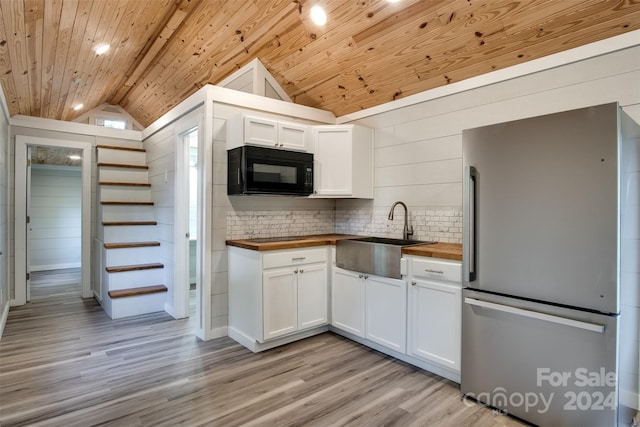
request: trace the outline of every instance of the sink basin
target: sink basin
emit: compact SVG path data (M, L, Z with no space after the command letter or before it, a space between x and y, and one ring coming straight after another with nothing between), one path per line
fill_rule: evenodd
M336 243L336 265L341 268L362 273L366 273L385 277L396 278L401 278L401 268L402 248L408 246L430 244L435 242L375 237L366 237L362 238L339 240Z
M360 242L380 244L388 245L407 246L415 245L430 244L435 242L426 241L398 239L391 238L375 237L362 237L364 238L348 239L353 240Z

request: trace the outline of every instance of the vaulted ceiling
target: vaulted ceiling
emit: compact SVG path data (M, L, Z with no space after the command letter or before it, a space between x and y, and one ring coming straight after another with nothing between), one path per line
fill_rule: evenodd
M640 29L640 0L401 0L395 3L381 0L0 0L0 78L11 113L70 121L84 112L71 109L82 102L85 111L106 102L120 105L143 125L149 124L207 83L215 84L257 56L296 103L326 109L339 116L433 88L635 30ZM309 9L315 4L323 5L330 20L321 28L309 20ZM97 55L94 48L104 42L112 47L105 55Z

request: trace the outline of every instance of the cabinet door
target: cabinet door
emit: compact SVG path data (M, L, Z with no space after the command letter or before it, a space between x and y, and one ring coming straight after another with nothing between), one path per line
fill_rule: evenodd
M307 133L308 129L305 125L293 123L279 122L278 125L278 140L279 146L284 148L301 151L307 151Z
M364 280L357 274L342 269L334 268L332 276L331 289L332 325L335 327L360 337L364 338L364 328L365 324L364 315Z
M461 313L461 290L460 286L446 284L435 281L414 278L409 289L409 354L458 371L460 370Z
M300 330L321 325L327 324L327 315L328 309L327 292L328 288L327 281L327 263L308 265L300 266L298 270L298 329Z
M365 284L366 338L399 352L405 353L406 349L406 282L402 280L370 276L366 276Z
M333 126L331 127L319 127L314 130L315 148L315 174L316 180L315 193L324 196L348 196L352 194L352 128L346 127Z
M294 272L294 267L289 268L276 269L263 272L263 339L266 340L291 333L297 331L297 276Z
M278 147L278 124L276 121L260 118L245 116L244 119L244 142L250 144L260 145L274 147Z

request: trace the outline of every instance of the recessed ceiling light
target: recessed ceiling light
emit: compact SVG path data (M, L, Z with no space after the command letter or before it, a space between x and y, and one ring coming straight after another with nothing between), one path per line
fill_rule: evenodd
M97 55L101 55L105 53L110 49L110 45L106 44L103 44L96 47L95 51Z
M396 3L400 1L401 0L386 0L390 3Z
M77 111L81 110L84 106L83 104L79 104L75 106L74 105L73 110Z
M323 8L321 6L315 5L317 6L313 6L310 10L310 16L312 21L317 25L321 26L326 24L327 20L327 15Z

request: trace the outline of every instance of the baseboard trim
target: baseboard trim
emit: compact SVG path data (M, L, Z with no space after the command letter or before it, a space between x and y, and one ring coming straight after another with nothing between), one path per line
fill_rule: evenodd
M6 301L2 308L2 312L0 315L0 340L2 339L4 328L6 324L10 307L10 302Z

